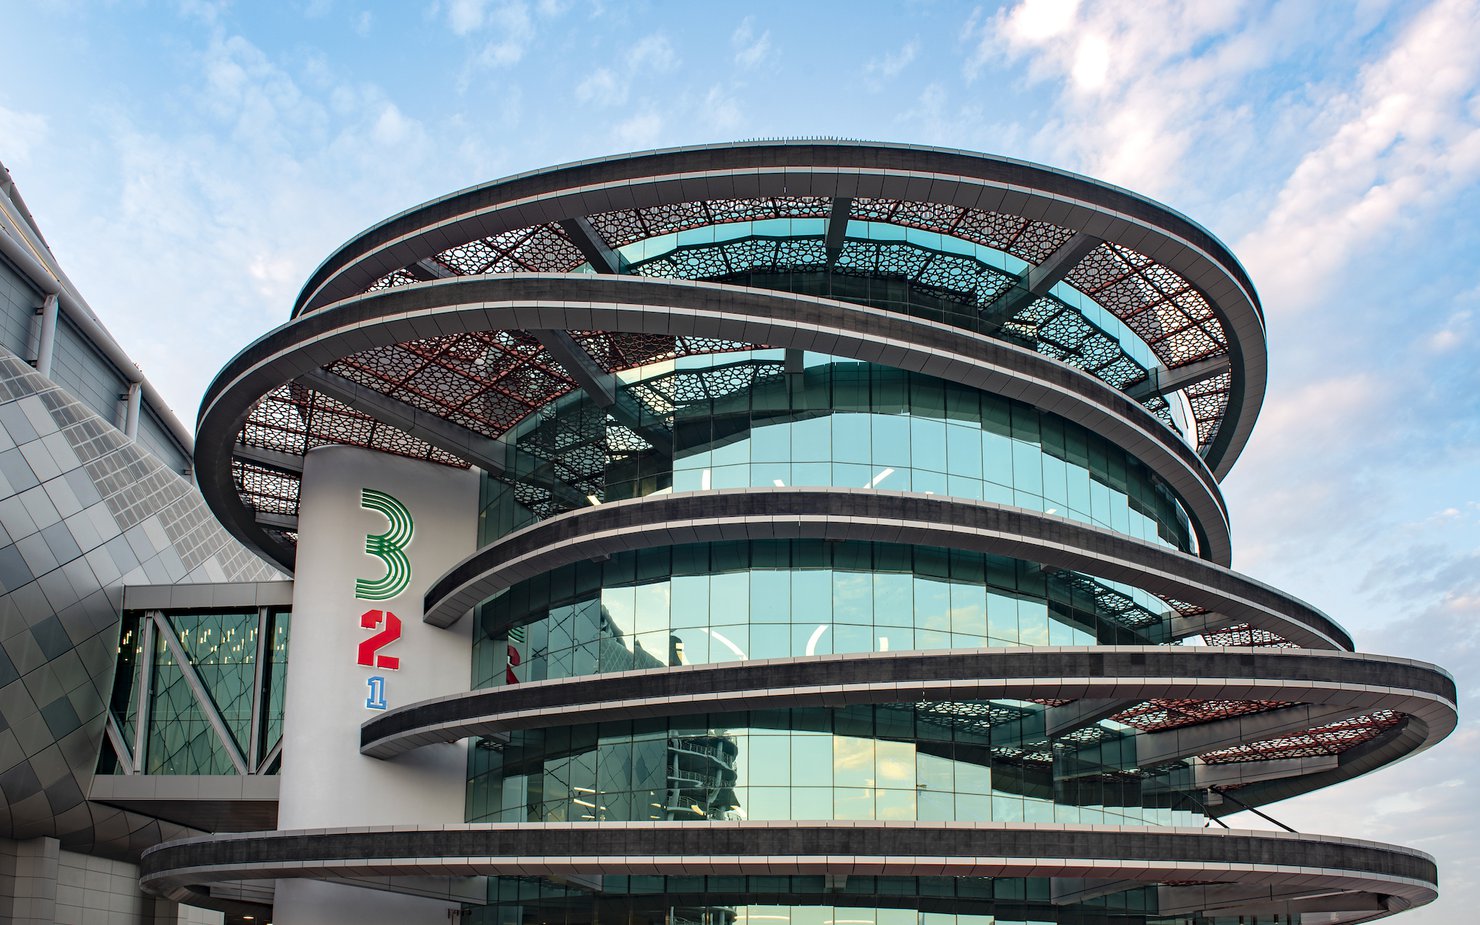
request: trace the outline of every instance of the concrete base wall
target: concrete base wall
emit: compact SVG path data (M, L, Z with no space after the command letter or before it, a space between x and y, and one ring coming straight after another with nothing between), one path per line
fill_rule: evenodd
M20 841L0 839L0 922L28 925L219 925L224 921L220 913L180 905L143 894L138 887L138 867L133 864L62 850L58 839L45 837Z

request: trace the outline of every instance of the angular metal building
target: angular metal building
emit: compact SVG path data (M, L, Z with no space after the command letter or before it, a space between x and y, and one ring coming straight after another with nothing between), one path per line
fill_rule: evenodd
M104 741L122 742L123 731L108 713L118 649L124 584L195 584L272 578L276 573L219 528L190 480L191 438L121 350L59 267L6 170L0 167L0 589L0 922L71 922L102 913L140 921L177 921L178 909L141 894L135 885L103 888L98 884L135 880L138 853L164 838L188 834L192 828L92 798Z
M353 238L313 273L286 323L243 349L207 390L196 433L196 477L209 510L238 541L295 575L293 584L128 589L111 715L165 762L112 751L113 798L214 833L164 840L138 860L143 888L174 901L224 909L232 922L702 923L706 925L1168 925L1360 922L1432 901L1438 887L1433 859L1405 848L1304 833L1231 828L1226 818L1360 775L1435 744L1456 725L1454 680L1434 665L1359 653L1340 625L1312 606L1231 570L1229 517L1219 486L1251 434L1265 391L1265 325L1254 287L1233 254L1193 221L1133 193L1059 170L968 152L875 143L780 141L675 149L569 164L466 189L399 214ZM181 714L159 711L161 635L197 666L195 687L236 706L180 735ZM273 820L211 783L231 776L276 778ZM194 658L204 637L216 653L250 636L253 660ZM165 779L191 777L194 800Z

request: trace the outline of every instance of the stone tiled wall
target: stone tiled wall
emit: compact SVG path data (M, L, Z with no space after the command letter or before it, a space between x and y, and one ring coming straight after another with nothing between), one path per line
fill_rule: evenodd
M196 488L14 354L0 350L0 838L57 837L65 848L129 857L177 829L154 820L88 802L85 797L99 756L115 658L122 584L269 580L278 574L231 539L211 518Z
M37 838L24 841L0 840L0 921L17 925L176 925L220 925L223 914L186 906L143 894L138 887L139 870L135 864L62 850L56 838Z

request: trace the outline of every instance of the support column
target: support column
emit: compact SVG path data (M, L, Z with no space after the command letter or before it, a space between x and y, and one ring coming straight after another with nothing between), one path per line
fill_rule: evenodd
M313 616L294 620L287 680L278 820L280 829L463 823L468 762L465 743L434 746L396 760L384 761L359 754L360 722L382 710L470 689L473 621L465 616L446 630L423 623L423 596L433 580L475 549L479 473L350 447L315 448L304 457L293 613ZM279 925L322 925L350 921L365 925L447 925L447 901L392 894L336 883L281 879L276 888L273 919Z
M57 882L60 870L60 844L56 838L41 837L22 841L0 840L0 920L18 925L50 925L56 921L56 904Z
M48 294L44 298L38 313L38 322L37 355L33 365L42 376L50 378L55 345L56 330L58 322L59 310L58 298L56 294Z
M125 436L132 440L137 440L139 420L141 410L142 382L130 382L125 397L126 405L124 427L123 429Z

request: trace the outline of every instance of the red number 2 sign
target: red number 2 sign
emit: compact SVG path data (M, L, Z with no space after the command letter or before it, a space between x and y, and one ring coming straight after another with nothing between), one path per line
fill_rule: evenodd
M402 634L402 622L393 612L375 609L366 611L360 618L362 629L376 629L384 623L383 629L358 644L357 664L365 667L395 670L399 668L399 657L380 654L382 648L400 639Z

